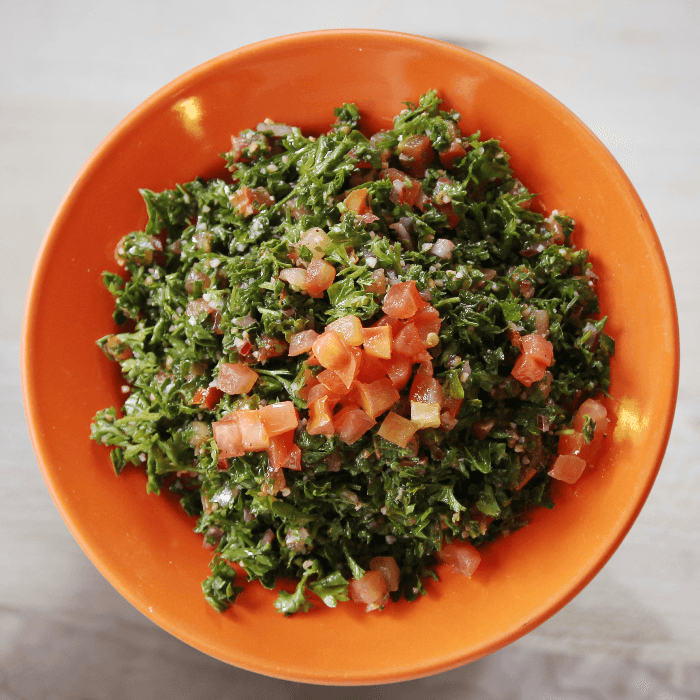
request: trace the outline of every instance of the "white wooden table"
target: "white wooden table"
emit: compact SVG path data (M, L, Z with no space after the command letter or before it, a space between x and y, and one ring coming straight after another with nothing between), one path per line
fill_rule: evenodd
M170 698L425 698L613 698L619 700L700 698L700 458L700 375L694 364L700 360L698 254L700 171L698 123L700 108L700 4L678 0L626 2L523 1L418 3L395 0L361 0L345 4L269 2L242 6L228 0L213 2L44 2L0 3L0 197L1 205L0 344L0 700L51 700ZM578 114L602 139L625 168L655 222L674 280L680 319L683 363L678 411L667 455L649 500L626 540L596 579L564 609L526 637L481 661L431 678L384 687L329 689L274 680L224 665L182 644L139 614L114 591L83 554L58 515L41 478L24 423L19 378L19 340L22 305L31 266L51 216L79 167L113 126L148 95L179 74L211 57L257 40L298 31L339 27L376 27L422 34L463 45L509 66L542 86Z

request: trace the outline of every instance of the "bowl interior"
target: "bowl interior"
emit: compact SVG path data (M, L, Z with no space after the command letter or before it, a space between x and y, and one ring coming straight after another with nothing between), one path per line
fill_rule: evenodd
M529 631L571 599L607 561L631 525L648 494L663 455L672 420L678 378L678 333L671 285L661 249L645 209L618 165L594 135L555 99L516 73L469 51L427 39L393 33L349 30L282 37L238 50L196 68L152 96L113 131L84 166L55 216L37 260L27 301L23 339L23 382L28 422L41 468L54 500L75 537L101 572L141 612L187 643L226 662L272 676L317 683L370 683L408 679L451 668L489 653ZM389 125L405 100L415 101L429 88L436 88L448 107L461 111L463 130L501 139L518 177L540 196L544 208L563 210L577 220L576 245L589 248L600 282L601 303L617 346L611 391L617 424L600 464L575 485L555 489L556 509L534 512L530 526L483 549L483 564L471 581L439 569L441 582L428 584L428 595L415 604L401 603L371 615L350 604L285 618L271 606L275 595L252 583L229 612L217 615L203 599L200 588L210 556L192 530L193 523L170 498L145 495L145 476L131 468L115 479L106 450L89 440L89 424L96 410L121 402L119 368L106 361L94 340L116 329L111 320L112 299L101 283L102 270L119 271L112 256L116 242L127 232L144 227L147 218L138 188L160 190L195 178L223 173L220 153L228 149L231 135L268 117L319 133L333 121L333 108L351 100L359 106L367 134Z

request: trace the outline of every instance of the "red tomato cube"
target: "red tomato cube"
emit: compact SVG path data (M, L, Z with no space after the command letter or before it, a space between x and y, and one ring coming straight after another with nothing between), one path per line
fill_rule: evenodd
M265 406L258 409L260 414L263 425L268 435L271 437L277 436L289 431L293 431L297 428L299 419L297 411L292 401L286 401Z
M244 394L249 393L260 375L249 367L251 366L241 363L220 363L219 368L219 373L217 379L217 387L224 392L230 394Z
M340 410L334 417L333 421L335 426L335 430L342 441L349 445L355 442L376 424L376 421L360 408L353 405L348 405Z
M585 468L586 462L578 456L572 455L559 455L556 459L553 466L548 472L551 477L565 482L569 484L573 484L579 479Z

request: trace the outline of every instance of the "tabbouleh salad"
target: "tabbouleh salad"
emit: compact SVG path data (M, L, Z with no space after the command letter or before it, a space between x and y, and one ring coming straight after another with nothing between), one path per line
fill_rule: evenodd
M393 128L367 137L359 131L360 113L353 103L339 107L328 133L307 137L299 128L267 120L235 136L225 158L231 178L192 181L160 193L142 190L149 217L145 230L126 234L114 253L127 274L104 273L104 283L115 298L114 321L126 329L98 341L107 355L122 366L124 405L99 411L91 426L92 439L111 447L111 460L118 475L127 464L144 467L149 492L174 491L213 555L210 575L202 584L205 600L223 612L241 592L234 563L271 590L279 577L298 580L294 593L280 591L274 606L285 615L311 609L316 596L330 607L351 599L373 610L400 599L416 600L440 560L469 577L479 565L479 545L522 527L533 506L553 507L549 492L553 478L573 484L596 457L609 422L600 399L609 388L609 359L615 348L599 315L596 280L587 252L572 246L573 220L557 210L545 217L533 204L534 197L514 175L499 141L461 133L458 114L444 109L434 90L396 115Z

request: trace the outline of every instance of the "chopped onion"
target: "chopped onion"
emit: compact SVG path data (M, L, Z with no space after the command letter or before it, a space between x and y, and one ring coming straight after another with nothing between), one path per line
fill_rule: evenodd
M437 239L431 249L431 253L437 257L447 260L451 258L453 250L455 246L454 242L447 239Z

